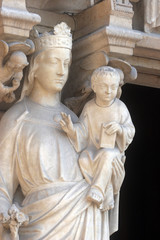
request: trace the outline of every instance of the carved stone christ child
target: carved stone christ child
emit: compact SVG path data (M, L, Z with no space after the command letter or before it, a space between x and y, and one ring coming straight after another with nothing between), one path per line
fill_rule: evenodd
M118 208L118 194L115 200L115 205L113 209L109 211L101 211L95 203L88 201L86 197L91 185L85 180L81 172L78 161L78 154L74 149L66 134L61 128L60 121L62 119L61 112L71 116L72 122L77 123L78 117L60 102L60 94L67 79L69 68L71 61L71 52L72 40L69 27L63 22L55 27L53 33L46 33L40 36L37 34L34 40L36 50L31 59L29 72L26 78L22 95L22 99L5 113L0 123L0 212L4 219L9 219L9 210L15 201L19 201L18 210L26 215L30 220L28 224L20 226L19 231L19 239L22 240L81 240L99 240L109 240L110 234L117 230ZM4 222L1 226L0 240L11 239L12 235ZM19 186L23 194L21 199L19 195L15 196ZM124 177L124 173L120 176L118 176L117 181Z
M132 141L135 131L128 109L122 101L117 98L118 90L120 83L120 76L117 70L108 66L102 66L94 71L91 78L91 86L95 94L95 98L86 103L78 122L79 123L73 124L70 117L65 114L67 113L62 113L63 120L60 122L63 130L66 132L76 151L81 152L79 159L80 168L86 180L91 186L87 194L87 200L96 204L103 211L109 210L114 208L114 199L120 189L122 183L121 179L125 157L125 153L124 152ZM119 179L118 184L113 176L114 171Z

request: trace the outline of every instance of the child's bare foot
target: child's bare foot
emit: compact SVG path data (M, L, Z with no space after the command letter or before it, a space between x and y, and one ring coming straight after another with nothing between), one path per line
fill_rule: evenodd
M102 192L96 188L94 188L92 187L89 191L87 195L87 200L92 202L96 203L98 207L99 207L102 202L104 199Z

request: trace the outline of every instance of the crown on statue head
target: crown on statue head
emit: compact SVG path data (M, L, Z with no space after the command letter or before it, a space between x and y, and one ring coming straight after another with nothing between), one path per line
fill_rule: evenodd
M46 32L42 34L39 34L37 30L34 30L32 33L32 39L35 45L35 52L38 52L44 50L42 49L55 48L63 48L72 49L72 36L70 27L65 23L63 22L61 23L56 25L54 28L53 32Z

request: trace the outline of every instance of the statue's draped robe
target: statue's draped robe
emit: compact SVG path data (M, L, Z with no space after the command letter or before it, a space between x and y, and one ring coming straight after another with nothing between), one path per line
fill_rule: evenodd
M25 99L13 106L3 117L0 123L0 212L6 212L12 204L17 187L20 186L24 196L21 206L21 210L30 217L30 223L26 226L20 228L19 232L20 240L77 240L108 240L110 234L117 230L118 220L118 194L115 206L112 211L102 212L93 204L86 200L86 195L89 188L89 184L84 179L80 171L78 163L78 156L66 135L60 128L59 121L61 118L61 111L71 115L72 121L76 122L78 119L71 111L62 104L52 107L44 107L38 104L31 102L27 97Z

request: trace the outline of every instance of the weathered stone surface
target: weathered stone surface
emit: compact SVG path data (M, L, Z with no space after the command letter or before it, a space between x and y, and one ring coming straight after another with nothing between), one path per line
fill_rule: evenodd
M37 0L31 1L33 0L27 0L26 3L27 7L34 7L32 8L47 10L55 12L64 13L69 13L74 14L72 13L77 13L92 6L98 2L102 1L100 0L64 0L44 0Z

